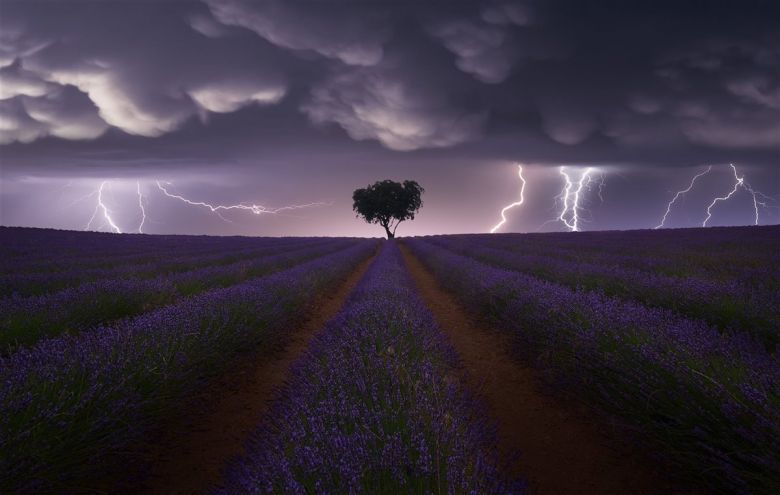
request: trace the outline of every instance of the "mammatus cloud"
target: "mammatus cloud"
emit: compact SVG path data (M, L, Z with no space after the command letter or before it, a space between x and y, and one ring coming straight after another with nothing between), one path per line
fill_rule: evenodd
M713 110L707 109L693 117L687 117L683 114L680 125L683 133L693 142L719 148L773 148L780 149L780 119L776 110L747 110L739 108Z
M0 144L7 144L16 141L27 143L33 141L38 138L47 135L45 126L28 116L20 99L12 99L0 101Z
M651 146L688 143L716 150L768 150L780 148L780 42L777 36L761 38L761 42L714 37L710 39L694 40L686 47L677 47L668 54L658 56L655 68L644 83L645 88L627 92L624 108L611 108L605 105L603 134L624 145Z
M108 126L98 115L96 108L88 98L73 87L48 83L15 63L0 70L0 144L7 144L15 141L30 142L42 137L51 136L74 140L94 139L104 133Z
M390 149L404 151L425 148L449 147L476 138L480 133L485 118L484 114L458 110L450 106L443 97L432 88L423 87L412 77L396 70L381 68L358 68L333 77L313 89L310 100L304 103L301 109L316 123L336 122L352 137L357 140L376 139Z
M512 42L512 27L525 26L531 23L532 16L528 6L518 3L499 3L483 7L480 17L452 19L432 23L428 28L428 32L437 39L451 52L456 55L456 66L461 70L472 75L479 81L490 84L502 83L509 75L516 56L515 43Z
M95 106L81 93L74 88L66 86L55 89L42 98L23 98L23 104L27 113L31 118L47 126L49 135L72 140L87 140L97 138L107 130L108 126L98 115Z
M287 91L283 78L270 62L264 66L262 59L253 61L258 65L250 66L232 55L227 45L217 40L203 39L200 33L187 29L185 15L178 19L151 19L152 33L148 38L136 38L136 34L122 28L122 13L106 10L106 25L116 24L117 38L107 38L102 26L86 25L64 22L58 26L59 32L36 31L34 19L23 19L3 33L0 43L0 59L13 58L0 71L0 143L29 142L48 136L72 140L95 139L112 126L132 135L158 137L177 130L191 117L209 112L228 113L252 104L268 105L279 102ZM182 32L177 40L184 48L183 57L166 47L167 28L170 23ZM228 29L213 20L215 28Z
M777 149L780 98L780 42L769 20L776 8L747 0L696 8L664 2L642 11L626 1L607 7L570 0L543 2L462 1L443 5L437 2L363 2L275 0L205 0L176 2L5 2L0 20L0 143L31 142L51 136L71 140L107 142L123 133L153 139L156 147L177 141L179 132L199 132L207 149L217 126L231 136L241 135L240 130L290 125L282 134L350 146L344 135L312 132L302 115L317 123L336 123L354 140L376 140L389 149L445 148L470 141L490 156L492 139L540 143L534 154L552 160L593 149L608 162L633 147L656 147L671 144L694 155L705 149L713 154L738 150L763 154ZM655 26L665 26L670 36L659 36ZM151 143L134 140L140 153ZM728 23L695 21L704 19L728 19ZM209 113L233 115L210 119Z
M563 99L559 101L546 99L540 102L540 111L542 119L542 127L545 133L556 142L566 145L576 145L587 139L597 128L597 120L592 111L577 106L575 101L568 101Z
M738 149L743 148L780 148L780 120L778 112L780 108L780 38L775 36L760 43L741 41L721 41L705 43L668 59L659 73L661 78L674 92L675 101L670 110L676 119L683 134L692 142L718 148Z
M284 96L286 92L286 87L280 84L266 83L259 81L249 81L239 82L227 81L220 83L211 83L189 91L189 95L205 110L218 113L227 113L235 111L242 107L253 103L262 104L271 104L279 102Z
M432 35L440 40L447 49L457 56L456 64L459 69L472 75L479 80L486 83L499 83L505 80L510 73L512 62L504 44L508 35L502 28L484 23L480 23L468 20L440 22L429 29Z
M121 71L112 71L111 64L97 62L90 67L80 67L72 70L54 69L47 72L42 67L41 72L47 80L64 86L69 85L74 86L87 95L99 110L100 117L108 124L131 134L152 137L156 137L178 128L181 123L193 114L195 109L183 98L170 97L166 95L150 95L149 100L134 94L134 88L127 87L123 84ZM153 104L154 99L161 105Z
M11 64L0 69L0 100L7 100L19 96L38 97L46 95L52 89L52 85L44 81L34 73L23 69L19 64Z
M383 8L367 2L364 6L357 2L350 4L348 9L336 8L328 3L300 2L273 0L257 2L242 0L205 0L216 19L227 25L244 27L251 30L277 46L297 50L311 50L329 58L337 59L346 64L360 66L371 66L380 62L383 55L383 44L389 34L382 12Z

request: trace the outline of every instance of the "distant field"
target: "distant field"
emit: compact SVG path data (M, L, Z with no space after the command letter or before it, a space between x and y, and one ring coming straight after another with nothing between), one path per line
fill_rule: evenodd
M75 491L181 491L235 493L553 493L557 491L645 493L780 493L780 226L620 232L430 236L385 241L351 238L276 238L122 235L0 227L0 492ZM123 474L123 464L142 466Z

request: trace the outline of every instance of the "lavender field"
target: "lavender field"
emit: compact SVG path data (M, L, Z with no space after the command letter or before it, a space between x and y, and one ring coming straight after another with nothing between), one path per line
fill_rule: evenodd
M0 493L188 492L213 493L553 493L560 489L588 493L780 493L780 226L588 233L425 236L386 241L354 238L278 238L122 235L2 227L0 239ZM218 447L222 425L244 423L233 450L203 447L209 463L165 438L164 431L195 438L207 429ZM148 445L157 444L188 476L163 487L156 479ZM250 413L228 413L219 405L231 399L257 402ZM533 402L542 414L579 433L569 436L552 422L538 422L522 405ZM494 370L515 370L526 382Z

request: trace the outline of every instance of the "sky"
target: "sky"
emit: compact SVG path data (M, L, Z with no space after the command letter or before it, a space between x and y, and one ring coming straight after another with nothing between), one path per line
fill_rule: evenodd
M379 180L416 180L425 188L423 208L413 222L400 224L398 235L480 232L522 232L686 227L780 223L780 115L780 1L629 0L464 1L212 0L194 1L0 0L0 225L147 233L233 235L383 235L381 228L364 224L352 211L351 191Z

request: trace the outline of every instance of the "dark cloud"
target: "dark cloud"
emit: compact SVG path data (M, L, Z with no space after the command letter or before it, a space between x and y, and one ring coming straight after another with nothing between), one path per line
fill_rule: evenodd
M472 75L479 80L486 83L500 83L508 77L512 66L512 55L507 44L507 33L500 27L468 20L456 20L437 23L429 28L430 33L441 41L445 47L457 56L456 64L459 69Z
M316 123L336 122L355 140L374 139L389 149L403 151L425 148L444 148L475 139L480 136L487 112L460 108L442 93L443 82L434 77L424 78L414 77L423 70L423 61L397 54L388 56L380 63L373 66L342 69L327 79L313 86L310 95L300 108Z
M273 63L280 59L274 48L256 40L216 39L207 38L187 24L187 19L203 18L208 12L203 6L170 4L84 3L31 3L13 5L5 15L25 26L6 41L6 52L16 54L13 62L3 70L3 98L34 97L53 99L66 88L75 88L91 101L104 124L134 135L157 137L177 130L190 118L210 112L231 112L248 105L277 103L285 95L287 86L282 73ZM39 133L40 137L50 134L64 138L83 139L85 133ZM12 132L22 136L29 135L21 127L22 118L17 118L19 128ZM41 120L28 111L26 116L35 121Z
M391 33L385 14L389 6L379 5L372 2L353 2L340 6L330 2L290 2L282 0L269 0L258 2L247 0L205 0L214 15L223 24L243 27L251 30L275 45L295 50L310 50L350 65L369 66L377 64L382 60L383 52L382 45Z
M295 86L298 100L287 105L288 111L303 111L315 123L336 122L355 140L374 139L392 150L448 147L479 138L508 106L519 108L518 133L541 133L562 146L573 146L600 135L621 146L685 138L691 145L730 149L777 149L779 126L776 114L780 106L780 41L768 21L778 9L772 2L605 2L586 6L574 0L546 2L467 2L443 3L208 0L204 2L5 2L0 50L3 142L29 142L49 136L81 140L100 137L107 126L132 134L154 138L175 132L193 117L208 123L208 113L231 113L251 105L279 105ZM63 88L75 88L90 101L103 125L89 114L91 108ZM74 129L66 129L63 120L75 115Z

